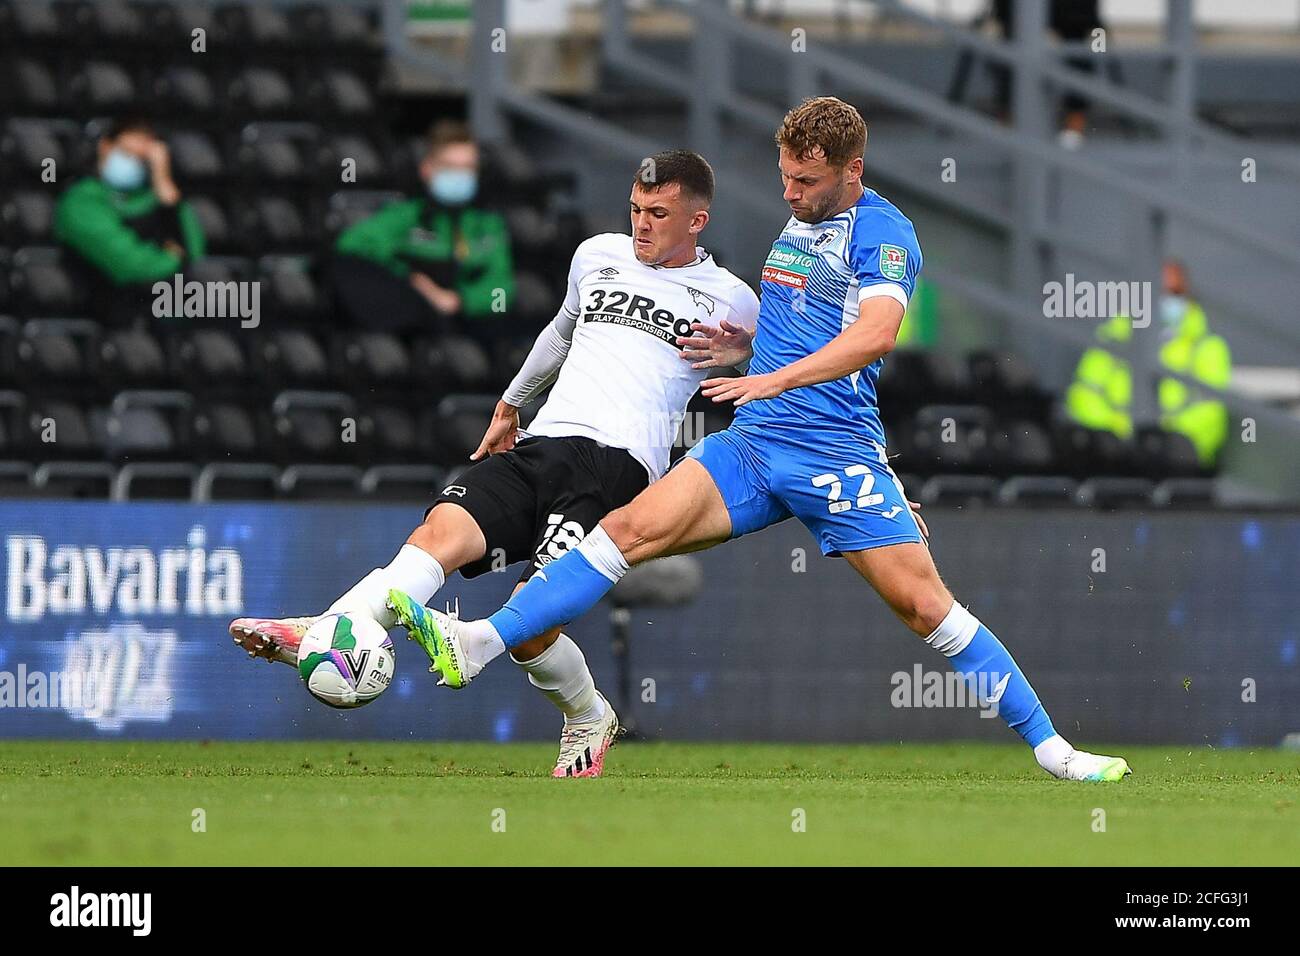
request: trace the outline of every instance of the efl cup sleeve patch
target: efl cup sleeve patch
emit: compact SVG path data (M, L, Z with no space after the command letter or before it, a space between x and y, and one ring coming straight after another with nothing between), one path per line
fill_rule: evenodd
M903 280L906 275L908 253L905 248L893 244L882 243L880 247L879 270L883 277L896 281Z

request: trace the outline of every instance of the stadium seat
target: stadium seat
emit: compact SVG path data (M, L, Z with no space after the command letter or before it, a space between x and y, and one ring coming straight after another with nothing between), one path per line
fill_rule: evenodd
M420 339L414 347L414 366L417 379L440 392L475 391L484 388L490 379L492 369L487 355L481 346L473 340L460 336L449 335L444 337Z
M190 393L174 390L127 390L117 394L111 403L106 424L106 451L111 458L120 460L165 457L178 458L189 452L190 424L194 401Z
M297 42L309 43L322 48L327 52L332 50L352 52L372 47L376 40L376 30L366 11L353 7L332 3L328 4L305 4L289 11L289 22Z
M89 381L91 339L98 333L98 326L88 321L80 320L52 320L32 320L24 327L22 335L15 344L15 379L35 385L56 382L68 383Z
M16 244L52 242L52 226L54 207L54 195L49 192L24 191L13 194L0 204L0 234Z
M194 483L194 501L201 502L216 500L268 500L276 497L279 490L280 469L270 464L245 462L216 462L202 467Z
M1077 482L1066 476L1015 476L1004 482L998 492L998 500L1001 504L1026 507L1059 507L1072 506L1077 503Z
M268 384L280 388L287 386L298 387L318 387L327 383L329 379L329 365L327 356L318 339L306 331L296 330L286 330L269 333L262 338L256 350L259 377Z
M554 315L560 298L545 279L532 272L526 271L517 271L515 275L515 289L514 300L510 305L510 311L517 314L526 320L548 318Z
M376 185L387 181L390 176L388 164L379 148L368 139L360 135L350 133L325 137L318 150L317 159L322 176L338 178L343 168L343 160L351 160L355 165L356 182L361 185Z
M49 459L87 458L103 454L102 442L92 429L91 416L76 404L68 401L36 398L27 406L26 421L21 440L24 446L34 451L30 457L43 461Z
M309 172L306 156L314 154L314 127L302 125L290 130L286 124L262 123L250 123L242 132L236 158L240 175L251 181L262 182L267 180L299 184L305 180Z
M1191 441L1184 435L1155 428L1139 429L1135 440L1138 468L1143 475L1155 479L1167 477L1194 477L1202 475L1203 470L1195 448Z
M279 491L285 497L295 499L351 499L360 493L361 470L355 466L343 465L302 464L285 467L279 481Z
M197 466L182 462L132 462L121 467L114 479L111 494L114 501L124 501L144 498L153 499L190 500L193 496L193 488L198 472Z
M0 5L0 37L11 38L15 46L26 47L52 42L60 37L60 24L51 0L9 0Z
M137 101L136 86L129 73L121 64L100 60L87 63L71 77L68 84L67 97L69 105L75 104L78 111L90 116L97 116L109 112L123 112L129 110Z
M354 399L344 392L287 390L275 396L271 408L274 433L274 457L281 461L331 461L356 458L359 436Z
M427 502L437 496L444 485L444 472L435 466L425 465L392 464L373 466L365 471L360 482L361 493L371 498L381 500Z
M235 252L244 247L239 241L239 234L221 203L214 197L206 195L187 196L186 201L193 209L200 223L208 249L215 253Z
M228 332L212 329L201 329L196 331L175 333L169 340L169 351L173 380L202 385L224 385L237 384L251 375L251 366L234 337Z
M16 57L0 65L0 80L4 85L0 93L0 102L15 113L36 114L57 112L61 106L61 98L54 71L41 60L31 57Z
M958 475L937 475L926 481L919 490L919 500L921 504L953 507L980 506L996 501L999 488L999 483L997 479L987 475Z
M334 193L328 198L325 223L326 229L332 234L336 234L356 223L370 216L385 204L404 198L402 193L389 190L358 189L354 191L345 190Z
M408 463L418 457L417 446L417 428L415 417L407 409L390 405L382 405L369 408L359 419L359 430L364 446L364 455L368 461Z
M1049 434L1043 427L1032 421L1020 420L994 427L992 438L993 461L1001 467L1018 474L1046 473L1055 468L1054 452Z
M260 443L257 423L251 411L229 402L204 403L193 415L191 425L197 457L203 460L245 460L256 454Z
M374 97L366 83L356 74L347 70L337 69L327 71L324 75L313 78L307 89L307 98L321 113L342 118L370 118L376 110Z
M16 251L13 258L13 267L10 279L14 301L29 317L62 317L83 313L88 304L86 288L74 277L72 270L64 263L61 249L46 247L27 247Z
M264 259L263 263L267 270L260 278L263 314L270 314L289 322L299 322L310 319L322 318L325 311L325 300L303 262L291 259L277 260Z
M198 130L183 130L171 133L166 137L171 155L172 162L177 178L190 185L221 178L226 171L220 152L209 135Z
M1207 508L1217 504L1216 485L1215 479L1205 478L1171 478L1160 482L1155 487L1151 496L1152 504L1159 508L1182 509Z
M0 460L0 498L11 498L27 496L33 493L32 480L34 469L30 463L17 461Z
M113 482L116 472L113 466L103 461L61 461L43 463L34 470L32 478L32 488L35 494L47 497L89 499L106 499L110 497Z
M437 405L435 439L431 455L440 465L451 466L466 462L470 454L476 450L489 423L497 401L497 396L488 394L456 394L447 396Z
M989 461L990 430L993 424L992 412L982 406L968 405L928 405L918 411L912 424L908 445L909 466L929 471L968 472L981 470Z
M71 158L67 146L70 127L75 130L76 125L64 121L52 120L12 119L5 125L3 135L0 139L0 160L8 173L14 176L14 182L39 183L41 174L48 160L52 161L58 170L66 169Z
M153 91L160 109L186 117L192 122L216 113L220 104L218 93L208 74L195 67L179 65L166 68L154 78Z
M97 351L96 376L107 386L123 388L157 386L165 383L169 377L165 353L157 339L148 332L140 329L127 329L107 333L99 341Z
M1153 483L1147 479L1128 477L1097 477L1088 479L1080 483L1076 492L1076 497L1079 504L1088 507L1110 510L1138 507L1150 507L1152 502Z
M386 333L362 333L336 336L334 343L333 368L338 379L390 386L399 385L410 378L412 370L411 356L401 341L394 335Z
M289 81L283 73L265 67L254 66L246 68L235 75L228 84L226 92L231 108L240 115L252 118L278 118L288 116L294 103L294 93Z

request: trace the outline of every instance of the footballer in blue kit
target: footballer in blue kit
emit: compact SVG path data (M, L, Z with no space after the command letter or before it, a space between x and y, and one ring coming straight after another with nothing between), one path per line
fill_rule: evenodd
M1062 780L1116 782L1131 772L1125 759L1079 751L1059 734L1030 683L999 638L954 597L941 580L925 541L925 526L914 513L886 459L885 438L877 407L876 384L885 356L892 350L923 259L914 228L894 205L861 183L867 125L853 106L831 96L808 99L787 113L776 136L784 198L793 213L764 262L756 332L722 320L714 327L695 322L693 335L677 339L683 359L698 369L749 365L745 376L704 380L701 394L737 406L733 425L704 439L677 465L628 504L609 513L576 547L538 572L489 618L469 621L424 607L399 590L390 591L389 606L429 657L442 685L464 688L493 658L591 609L633 565L657 557L700 550L795 516L815 535L824 554L841 557L860 574L912 632L942 656L1031 748L1040 767ZM791 633L792 645L817 636Z
M706 437L688 453L705 467L718 487L730 515L732 538L756 531L793 515L812 531L827 556L923 539L898 481L887 463L884 433L877 408L876 383L884 358L844 377L783 392L777 396L740 405L731 428ZM879 296L905 309L923 260L912 224L887 200L866 188L850 208L822 221L809 224L792 217L773 246L763 267L759 318L749 375L774 373L823 348L858 320L861 303Z

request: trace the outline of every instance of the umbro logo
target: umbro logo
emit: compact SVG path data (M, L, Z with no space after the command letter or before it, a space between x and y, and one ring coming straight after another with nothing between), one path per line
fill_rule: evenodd
M613 267L606 267L598 271L599 276L603 279L613 278L619 274L619 270Z

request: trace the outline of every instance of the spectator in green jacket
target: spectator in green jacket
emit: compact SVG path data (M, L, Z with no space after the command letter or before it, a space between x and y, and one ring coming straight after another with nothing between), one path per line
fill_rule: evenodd
M394 330L447 329L451 319L485 317L508 310L514 294L513 265L504 217L474 204L478 191L479 149L465 125L443 121L431 130L428 148L419 169L427 195L392 202L345 230L336 243L335 285L342 311L350 324L369 328L382 327Z
M97 175L77 180L60 198L54 215L54 235L77 255L87 281L97 286L95 300L111 312L123 309L147 313L153 283L182 272L186 262L205 255L205 240L199 221L172 177L168 148L145 119L131 118L114 122L99 140L97 150Z

